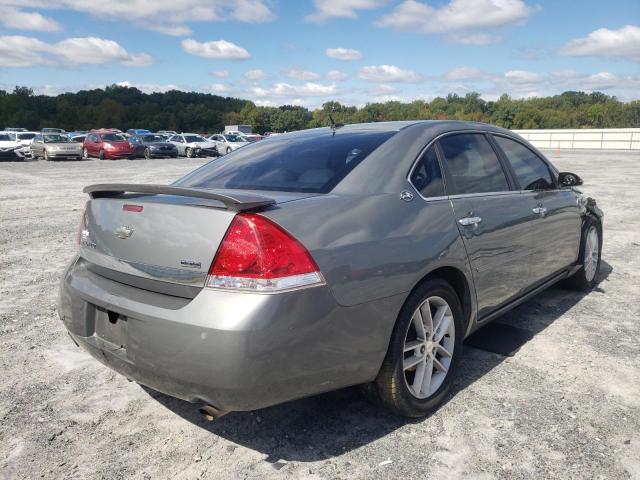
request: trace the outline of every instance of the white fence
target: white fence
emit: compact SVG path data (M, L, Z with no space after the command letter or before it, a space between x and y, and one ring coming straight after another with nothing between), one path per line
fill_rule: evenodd
M640 150L640 128L623 128L619 129L567 129L545 130L512 130L521 136L538 148L583 149L604 149L627 150Z

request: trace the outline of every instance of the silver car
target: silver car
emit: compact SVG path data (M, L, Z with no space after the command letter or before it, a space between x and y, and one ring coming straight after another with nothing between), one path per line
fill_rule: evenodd
M510 131L478 123L445 121L414 121L338 126L297 132L261 140L201 167L170 185L106 184L85 187L90 199L82 216L78 253L62 277L58 313L75 342L104 364L138 383L200 405L211 418L233 410L249 410L352 385L365 384L365 390L393 411L410 418L427 414L443 403L458 368L465 336L558 281L587 291L597 283L602 243L602 211L574 187L582 182L576 173L559 172L539 151Z
M32 157L36 159L43 158L48 161L51 160L68 159L81 160L83 155L82 144L72 141L66 134L56 133L40 133L35 136L31 142L30 147Z
M203 155L208 156L218 155L215 143L206 139L200 135L193 133L183 133L181 134L173 135L168 140L168 142L176 146L179 155L191 158Z
M235 150L241 147L248 145L250 142L243 137L239 135L227 134L214 134L209 137L209 140L215 143L217 151L219 155L224 155L230 153Z

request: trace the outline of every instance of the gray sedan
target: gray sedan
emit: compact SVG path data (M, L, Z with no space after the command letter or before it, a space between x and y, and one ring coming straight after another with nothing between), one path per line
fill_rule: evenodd
M43 158L46 160L71 159L78 160L82 159L82 144L72 141L66 134L56 133L38 133L33 139L30 145L32 157L36 159Z
M598 282L602 241L602 211L573 187L582 183L577 173L559 172L542 153L510 131L477 123L445 121L412 121L339 126L290 133L253 143L203 166L170 185L106 184L85 187L90 199L81 220L78 252L63 276L58 311L73 340L110 368L148 387L199 404L210 419L233 410L249 410L360 383L369 395L399 415L414 417L429 414L445 400L458 368L465 336L558 281L588 291Z
M178 150L175 145L167 141L161 135L147 134L142 135L131 135L128 140L131 145L135 147L136 151L136 156L143 156L148 159L158 157L178 157Z

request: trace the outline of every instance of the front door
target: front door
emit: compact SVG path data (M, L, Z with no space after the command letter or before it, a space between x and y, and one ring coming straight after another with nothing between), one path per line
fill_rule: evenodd
M472 270L477 299L479 320L523 293L527 288L530 276L532 223L535 218L528 201L516 190L501 161L486 136L481 133L461 133L446 136L438 140L444 168L447 192L452 203L460 233L463 238Z

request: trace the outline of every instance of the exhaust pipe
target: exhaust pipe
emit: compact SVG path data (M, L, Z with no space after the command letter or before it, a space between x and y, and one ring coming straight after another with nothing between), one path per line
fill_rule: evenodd
M204 416L207 421L212 421L223 416L229 412L220 410L212 405L205 404L199 408L199 412Z

